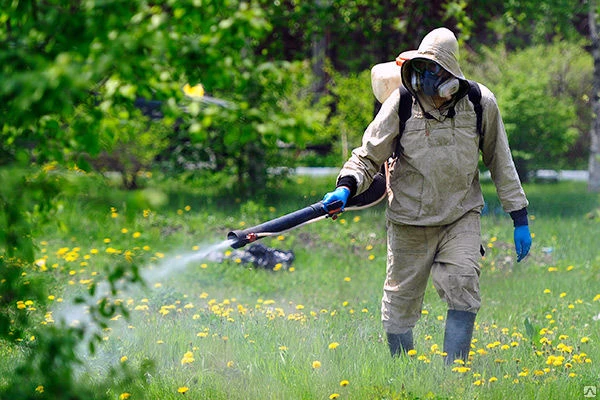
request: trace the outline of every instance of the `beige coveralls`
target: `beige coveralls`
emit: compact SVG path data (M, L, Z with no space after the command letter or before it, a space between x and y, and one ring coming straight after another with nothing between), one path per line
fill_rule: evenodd
M414 326L420 316L427 281L430 274L440 297L446 301L450 309L477 313L480 307L479 280L479 266L481 239L479 218L484 203L479 181L478 161L480 137L476 130L476 116L473 105L466 95L454 103L455 117L446 117L449 105L439 110L434 107L429 97L417 94L419 101L413 101L411 118L407 122L401 138L402 152L391 169L388 190L387 224L388 244L387 272L382 301L382 322L387 333L403 333ZM482 127L484 138L482 153L484 163L490 172L505 212L520 210L528 205L511 156L507 138L495 97L489 89L480 84L483 110ZM353 150L352 154L339 173L339 177L353 176L357 184L357 194L366 190L383 163L393 154L399 129L399 89L384 102L379 112L364 133L361 146ZM403 76L403 82L410 82L409 78ZM407 85L414 96L415 91Z

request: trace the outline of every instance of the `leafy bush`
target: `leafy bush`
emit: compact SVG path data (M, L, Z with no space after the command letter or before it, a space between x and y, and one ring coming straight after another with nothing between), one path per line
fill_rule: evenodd
M588 53L579 45L566 42L557 42L552 44L536 46L519 51L509 52L502 47L484 49L480 56L465 63L465 73L469 78L477 80L489 87L496 94L515 159L529 160L529 168L572 168L587 161L587 152L569 163L567 155L579 136L585 137L591 123L591 116L588 102L591 94L592 60Z
M323 100L330 107L331 113L321 136L322 140L334 143L333 152L335 158L329 159L333 166L339 166L348 159L351 150L360 145L363 133L373 117L375 100L371 87L370 69L359 73L343 74L330 69L329 73L331 77L328 86L330 94Z

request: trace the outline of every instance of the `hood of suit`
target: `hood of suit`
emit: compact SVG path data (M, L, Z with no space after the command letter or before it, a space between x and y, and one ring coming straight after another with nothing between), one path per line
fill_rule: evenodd
M453 32L446 28L437 28L426 35L421 42L417 50L406 51L400 54L398 59L402 60L401 77L405 87L410 87L412 67L412 62L417 59L423 59L433 61L437 63L455 77L461 80L465 80L464 75L459 66L459 51L458 42Z

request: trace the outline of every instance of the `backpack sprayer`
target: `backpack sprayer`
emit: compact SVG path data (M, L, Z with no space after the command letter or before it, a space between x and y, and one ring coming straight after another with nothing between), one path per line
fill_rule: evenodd
M376 174L372 183L366 191L349 199L344 210L340 201L333 202L328 205L329 211L325 209L325 207L322 201L313 204L309 206L258 225L244 230L238 230L232 231L227 234L227 239L232 242L231 247L235 249L241 248L247 244L265 237L277 235L288 230L329 217L335 219L343 211L347 211L358 210L370 207L378 203L386 197L386 178L382 172Z

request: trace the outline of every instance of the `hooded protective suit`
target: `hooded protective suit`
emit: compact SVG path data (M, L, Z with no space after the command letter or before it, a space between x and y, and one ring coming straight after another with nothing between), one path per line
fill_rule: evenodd
M412 111L400 138L401 150L390 168L387 215L387 269L382 302L382 319L392 354L412 349L412 329L420 317L429 276L442 299L449 305L444 346L449 364L457 357L467 358L475 317L480 307L479 282L479 252L481 244L480 215L484 203L479 181L478 163L481 150L484 164L490 171L503 207L515 221L515 234L523 225L521 240L527 247L521 255L526 255L531 243L527 226L527 200L516 171L496 99L489 89L480 84L482 113L482 137L477 131L477 116L468 95L469 88L458 62L458 42L450 29L438 28L426 35L418 49L400 54L402 83L413 96ZM325 197L354 195L367 189L375 175L396 150L400 123L399 113L400 91L396 89L384 102L379 112L364 133L361 146L355 149L340 171L336 190ZM450 96L424 95L425 87L414 87L413 82L420 85L416 72L426 79L429 72L453 80L455 92ZM434 61L446 71L440 70L434 65L423 65L424 60Z
M480 211L484 204L479 182L479 173L478 169L480 136L476 130L476 116L473 105L467 97L468 85L458 63L458 43L453 33L444 27L428 33L417 50L403 53L399 56L404 60L401 72L403 85L415 96L411 118L407 121L400 143L403 150L399 155L390 175L387 218L394 223L421 226L434 226L450 224L470 211ZM339 173L338 185L347 185L353 194L366 190L381 166L394 152L399 131L399 121L398 110L400 98L399 90L395 90L382 106L378 114L365 131L361 146L355 149ZM479 84L482 95L481 104L483 108L482 127L484 140L482 148L483 162L490 171L500 200L505 211L510 213L525 208L528 203L514 166L505 131L495 97L484 85ZM438 109L434 105L430 97L416 91L411 82L412 64L416 59L428 59L436 62L460 81L460 88L451 100Z

